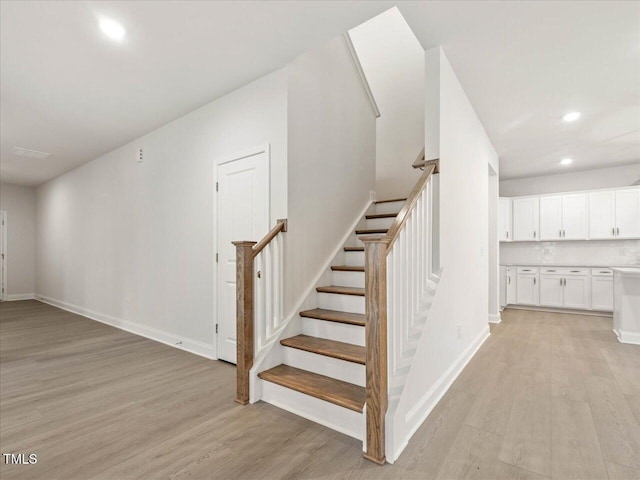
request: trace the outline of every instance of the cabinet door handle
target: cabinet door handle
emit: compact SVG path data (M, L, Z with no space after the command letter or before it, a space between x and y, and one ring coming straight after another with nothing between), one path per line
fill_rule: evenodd
M506 277L508 278L508 284L511 284L511 277L510 276Z
M571 273L580 273L580 271L578 270L572 270Z
M562 230L559 230L559 237L562 237Z
M615 236L615 228L612 227L612 236Z
M533 234L533 238L536 238L536 231L534 231Z
M562 277L560 280L560 286L564 285L563 284Z
M617 227L616 230L616 236L619 236L619 227Z
M563 232L562 230L563 234L563 238L566 237L566 232L563 228Z
M536 280L537 280L535 276L533 280L534 280L534 285L536 285Z
M509 233L507 230L506 235L507 240L509 237Z

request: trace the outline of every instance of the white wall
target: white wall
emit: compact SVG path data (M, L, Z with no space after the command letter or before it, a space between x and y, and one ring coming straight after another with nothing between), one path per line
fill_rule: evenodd
M348 31L381 115L377 120L376 135L376 190L378 199L386 199L407 195L417 180L416 174L411 170L411 165L425 145L424 133L425 117L424 101L425 95L424 50L398 9L395 7Z
M36 252L36 193L34 188L5 184L0 184L0 211L6 211L7 245L6 267L7 271L7 284L5 288L5 298L8 300L26 298L31 298L35 292Z
M286 235L285 310L289 315L304 293L368 202L375 180L375 118L348 49L342 37L336 37L322 47L299 57L289 65L288 121L288 212L289 226Z
M488 260L487 256L489 215L488 210L488 165L498 172L498 157L444 53L438 48L440 59L440 186L440 244L442 275L439 287L403 393L395 415L393 436L397 450L388 454L396 456L461 370L489 334L487 313L488 297Z
M256 81L38 188L38 246L37 293L54 303L169 343L183 342L182 347L206 355L214 354L213 252L213 167L215 160L264 143L271 144L271 222L287 216L286 180L287 162L286 102L287 72L283 69ZM145 162L136 163L136 148L144 147Z
M627 186L632 185L640 180L640 161L638 164L618 167L612 167L586 171L563 173L552 175L500 181L500 196L510 197L515 196L545 194L581 190Z
M488 171L488 213L489 217L488 228L488 285L489 289L488 294L488 317L490 322L497 323L501 321L500 317L499 276L499 251L498 228L498 200L499 180L498 173L489 166Z

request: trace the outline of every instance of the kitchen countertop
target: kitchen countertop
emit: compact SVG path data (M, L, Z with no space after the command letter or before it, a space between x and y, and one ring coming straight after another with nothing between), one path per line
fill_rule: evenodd
M640 276L640 266L626 266L622 267L613 267L614 272L618 272L624 275L627 275Z

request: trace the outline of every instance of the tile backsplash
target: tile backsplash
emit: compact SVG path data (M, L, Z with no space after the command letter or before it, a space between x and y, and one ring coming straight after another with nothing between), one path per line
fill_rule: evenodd
M557 264L581 266L595 265L599 266L612 265L640 265L640 240L617 240L613 241L578 241L548 242L524 242L500 243L500 264L537 264L541 265L550 264Z

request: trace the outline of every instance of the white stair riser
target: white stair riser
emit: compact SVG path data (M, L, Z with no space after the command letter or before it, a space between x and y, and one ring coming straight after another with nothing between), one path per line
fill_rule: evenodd
M404 204L404 200L400 202L392 202L377 204L375 206L375 213L379 214L386 213L398 213Z
M263 389L262 400L273 405L347 435L363 441L365 429L365 419L363 414L345 408L270 382L261 380Z
M318 308L356 313L365 313L365 300L363 296L347 295L327 293L322 293L318 292Z
M366 219L366 229L382 228L389 229L395 219L396 218L380 218L376 219Z
M365 387L365 365L358 364L297 349L285 347L284 354L284 363L294 367L361 386Z
M332 285L353 287L364 288L365 284L364 272L333 271L331 272L332 278Z
M360 326L309 318L301 318L302 333L310 336L349 343L362 346L365 346L365 330L364 326Z
M364 252L345 252L345 264L351 266L364 266L365 260Z

